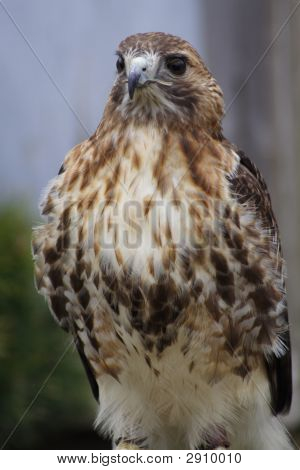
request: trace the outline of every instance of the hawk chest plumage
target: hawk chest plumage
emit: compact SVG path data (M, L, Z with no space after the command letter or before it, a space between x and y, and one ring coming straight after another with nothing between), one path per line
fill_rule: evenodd
M168 358L167 366L172 370L180 360L186 373L196 385L201 380L210 383L217 381L230 371L243 377L258 363L256 355L264 348L273 348L276 341L276 330L272 333L273 319L265 323L254 314L257 288L264 276L271 276L265 269L273 262L251 253L251 246L266 242L250 213L233 204L228 178L235 171L239 158L232 150L227 152L207 135L200 133L197 138L187 131L184 135L163 130L130 127L119 137L115 135L115 144L107 138L111 149L111 158L106 164L96 167L98 147L89 141L74 150L66 160L65 170L56 180L45 203L44 213L51 213L51 222L36 232L40 256L37 269L39 288L49 299L52 311L62 324L73 332L91 365L96 379L107 373L119 381L137 362L157 378L165 367L164 357ZM268 282L268 288L274 302L280 298L275 277ZM254 281L245 289L241 288L244 281L250 278ZM193 172L188 168L192 161ZM277 315L274 322L281 318Z

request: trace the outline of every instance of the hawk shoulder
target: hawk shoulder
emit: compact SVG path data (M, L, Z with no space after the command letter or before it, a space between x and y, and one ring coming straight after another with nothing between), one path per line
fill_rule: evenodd
M255 212L255 216L259 219L263 228L269 231L270 235L270 242L273 246L269 248L274 249L274 245L278 255L278 269L282 277L282 287L285 293L284 300L285 304L287 303L284 279L284 269L282 259L282 252L277 222L272 209L271 201L267 186L260 172L253 162L247 157L243 151L239 150L237 152L240 158L240 162L235 173L230 179L230 183L233 195L237 198L239 203L248 207ZM273 414L286 413L290 410L292 395L291 361L290 340L289 330L285 330L281 336L281 340L284 345L285 351L282 355L278 357L274 353L264 360L269 380L272 403L271 403ZM288 324L288 311L286 306L285 319Z

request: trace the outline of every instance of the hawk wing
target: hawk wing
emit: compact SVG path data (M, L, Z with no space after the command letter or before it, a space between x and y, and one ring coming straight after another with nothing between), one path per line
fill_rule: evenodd
M238 151L240 162L235 174L230 178L232 193L239 203L246 205L253 211L254 210L257 218L261 221L262 226L268 230L270 234L270 243L274 244L278 253L279 264L278 269L282 275L283 290L285 287L281 251L281 245L277 223L272 209L270 197L267 188L266 184L256 166L251 161L242 151ZM271 406L274 414L289 412L292 396L291 358L289 330L281 334L281 339L285 346L285 353L279 357L274 354L265 361L270 386L271 398ZM288 323L288 312L286 307L286 320Z
M36 266L35 269L35 278L38 291L43 288L44 282L44 277L50 276L53 290L50 305L49 305L53 315L57 322L65 331L73 333L75 345L81 359L91 387L93 395L98 402L99 400L99 390L95 375L84 351L84 346L80 337L70 327L70 321L66 308L66 304L67 300L64 294L62 274L59 267L53 268L48 271L47 276L44 276L44 270ZM64 243L62 243L62 247L59 248L56 244L56 249L50 249L46 257L45 261L50 263L60 261L64 253ZM39 227L43 235L38 235L38 237L33 236L32 244L34 255L41 251L41 245L47 238L47 232L44 232L44 227ZM47 215L53 211L53 202L51 198L52 190L51 189L44 205L42 215ZM65 171L65 163L63 163L59 169L58 176L62 175ZM71 156L74 152L75 148L70 151Z
M99 389L94 373L88 360L84 352L84 348L81 344L79 337L78 336L75 340L76 347L82 362L89 381L92 391L93 395L97 402L99 402Z

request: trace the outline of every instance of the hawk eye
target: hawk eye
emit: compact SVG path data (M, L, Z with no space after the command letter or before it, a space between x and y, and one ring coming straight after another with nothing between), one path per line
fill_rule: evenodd
M167 58L166 63L167 68L169 69L172 74L177 75L182 75L185 73L187 64L186 63L186 59L183 57L169 57L171 58Z
M125 66L125 62L123 57L121 56L119 56L116 63L116 67L119 74L120 73L124 70Z

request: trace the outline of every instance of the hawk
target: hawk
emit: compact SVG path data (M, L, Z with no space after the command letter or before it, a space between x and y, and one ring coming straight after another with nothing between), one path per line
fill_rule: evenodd
M223 102L222 91L194 48L183 39L164 33L146 33L131 36L122 41L117 51L117 74L101 122L93 135L68 153L59 174L51 181L42 205L45 223L33 230L33 249L37 290L47 299L51 311L60 326L72 335L99 405L97 426L113 440L113 447L135 449L288 449L292 446L276 415L289 411L291 400L291 360L284 266L277 226L266 185L258 170L245 154L222 135Z

